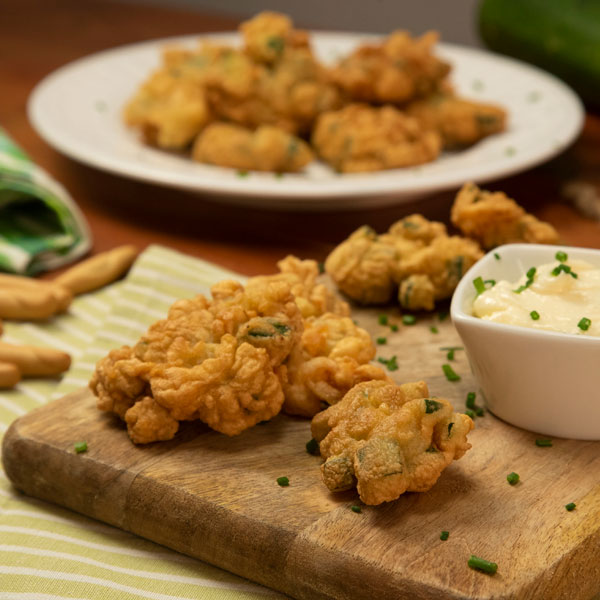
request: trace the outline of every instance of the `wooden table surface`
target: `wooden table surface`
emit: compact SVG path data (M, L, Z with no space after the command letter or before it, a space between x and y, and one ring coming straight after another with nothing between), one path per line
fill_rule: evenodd
M411 212L421 212L430 218L447 221L452 192L437 195L417 203L364 211L306 214L227 206L205 197L148 185L95 170L69 159L47 145L33 130L26 116L26 101L34 86L48 73L74 59L114 46L161 37L234 29L238 22L233 18L188 11L95 0L60 0L49 2L42 0L3 0L0 19L0 123L34 160L68 188L89 221L94 238L94 253L125 243L133 243L142 248L151 243L160 243L249 275L275 271L275 262L288 253L322 260L331 248L361 224L368 223L382 231L395 220ZM533 213L556 226L567 244L600 248L600 222L583 217L562 196L564 186L574 181L592 184L590 190L600 196L600 115L588 113L583 133L571 148L552 161L523 174L496 182L488 187L506 191ZM298 23L305 27L316 27L319 23Z

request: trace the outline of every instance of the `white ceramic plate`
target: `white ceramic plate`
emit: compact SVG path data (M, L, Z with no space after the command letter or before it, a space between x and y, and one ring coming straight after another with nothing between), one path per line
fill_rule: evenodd
M28 111L33 126L48 143L72 158L103 170L144 181L208 194L223 201L301 210L348 209L399 203L437 191L456 188L470 180L483 183L525 170L554 156L571 143L582 127L584 112L578 97L558 79L534 67L480 50L440 43L437 53L453 65L451 78L459 94L476 100L497 102L509 111L508 131L491 137L464 151L443 154L436 162L417 167L364 174L339 175L318 161L313 163L302 173L277 177L270 173L252 173L242 179L235 170L199 164L183 156L144 146L133 131L127 129L121 119L121 108L147 74L160 63L160 49L167 43L197 44L198 35L145 42L104 51L68 64L48 76L36 87L29 100ZM373 36L355 34L314 32L311 39L316 54L324 63L330 63ZM240 41L236 33L205 35L206 39L237 45Z

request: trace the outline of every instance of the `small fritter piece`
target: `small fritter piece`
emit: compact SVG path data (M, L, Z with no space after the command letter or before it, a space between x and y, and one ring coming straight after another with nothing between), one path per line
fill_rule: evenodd
M383 381L372 381L356 385L338 403L319 413L313 418L311 427L313 438L319 442L321 455L326 461L321 467L323 482L332 491L343 491L356 486L361 499L366 505L375 505L396 499L406 491L425 492L434 485L443 471L452 461L461 458L471 446L467 441L467 435L474 425L468 416L454 412L450 403L442 398L429 397L428 388L424 382L408 383L400 386Z
M435 131L423 129L417 120L407 116L392 106L373 107L363 104L351 104L338 111L332 111L321 114L317 120L311 140L320 157L338 171L343 173L375 171L416 165L432 161L438 156L441 149L441 139Z
M403 103L432 93L450 70L450 65L433 55L432 50L439 37L436 32L430 31L418 38L412 38L408 32L399 30L389 35L381 44L372 44L361 46L332 69L332 78L348 95L352 100L376 103Z
M339 401L348 390L361 381L380 380L391 381L379 366L368 364L375 356L376 350L368 332L354 324L351 318L329 313L317 317L310 317L304 321L304 330L300 343L293 349L287 362L287 382L284 386L285 400L283 410L289 414L311 417L321 410L322 403L333 404Z
M249 279L246 285L246 289L256 286L263 286L269 282L282 281L288 284L304 319L313 316L319 316L325 313L333 313L340 316L350 316L350 306L338 297L322 283L316 283L319 275L319 268L317 262L313 260L301 260L294 256L289 255L277 263L281 273L272 275L256 276Z
M129 436L137 444L172 438L177 430L178 421L199 419L214 429L229 435L235 435L263 420L269 419L279 412L283 403L282 382L285 378L285 369L282 365L300 338L302 327L301 315L287 284L281 281L272 282L246 290L236 281L223 281L212 287L212 302L201 295L189 300L178 301L171 308L167 318L154 324L133 348L127 346L113 351L99 362L89 385L98 398L98 409L116 413L127 422Z
M435 130L441 135L444 147L448 149L460 148L471 145L490 135L504 131L506 122L506 112L496 105L479 103L456 97L451 94L440 92L412 103L406 107L407 113L417 119L424 128Z
M284 172L297 172L313 160L313 154L309 146L302 140L276 127L266 125L258 127L255 132L238 125L226 123L214 123L207 126L197 139L193 147L192 158L198 162L244 170L250 170Z
M393 224L387 233L379 235L368 226L361 227L331 252L325 263L326 270L341 290L350 297L364 304L388 303L399 287L398 297L401 306L411 310L433 310L435 301L450 297L462 274L483 254L476 242L455 236L450 238L443 223L429 221L420 215L411 215Z
M541 221L527 212L512 199L502 192L491 192L482 190L473 183L466 183L458 193L451 210L451 222L466 235L476 240L486 249L490 249L502 244L524 242L530 243L551 244L559 243L559 235L552 225Z

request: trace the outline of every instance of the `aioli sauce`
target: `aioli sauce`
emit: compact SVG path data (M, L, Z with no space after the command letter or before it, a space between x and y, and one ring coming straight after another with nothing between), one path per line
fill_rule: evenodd
M565 262L558 261L538 266L530 284L526 274L517 282L500 281L477 296L473 304L473 315L494 322L565 333L592 336L600 336L600 268L581 260L565 260ZM562 264L563 266L556 276L551 272ZM586 330L586 322L582 322L583 317L591 322ZM518 293L514 291L524 286L528 286Z

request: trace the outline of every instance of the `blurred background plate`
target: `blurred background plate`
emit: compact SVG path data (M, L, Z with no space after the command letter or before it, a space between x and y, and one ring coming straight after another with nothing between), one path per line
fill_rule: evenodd
M580 99L560 80L534 67L478 49L439 43L437 53L452 64L451 79L459 95L478 101L496 102L509 112L508 131L490 137L463 151L445 153L435 162L416 167L363 174L338 174L319 162L314 162L301 174L251 173L242 178L235 170L199 164L180 154L170 153L143 145L134 131L128 129L121 120L122 107L148 73L159 65L161 48L166 44L178 43L194 47L200 36L187 36L145 42L116 48L82 58L55 71L38 84L29 99L28 114L35 129L53 147L74 159L103 170L144 181L207 194L217 201L309 211L328 210L348 210L402 203L438 191L455 189L468 180L484 183L522 171L547 160L559 153L573 141L582 128L584 114ZM333 62L373 36L333 32L312 32L311 37L313 47L319 59L326 63ZM206 35L202 38L238 46L240 37L234 33Z

